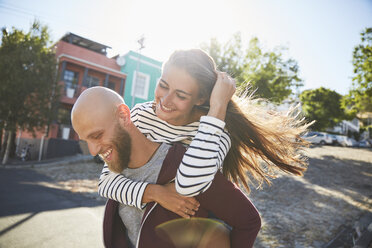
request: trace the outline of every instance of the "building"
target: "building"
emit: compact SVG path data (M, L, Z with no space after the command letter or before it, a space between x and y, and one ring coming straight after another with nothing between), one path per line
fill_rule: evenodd
M125 85L124 95L124 99L127 105L132 108L135 104L153 100L154 98L154 93L156 85L161 76L162 62L153 59L145 56L133 51L129 51L128 53L120 57L116 57L119 65L120 63L122 72L127 75L127 82Z
M31 153L31 159L61 157L61 156L72 155L80 152L79 139L77 135L72 129L70 115L71 109L77 98L85 89L95 86L104 86L114 90L123 96L127 77L126 73L122 71L115 58L107 58L107 52L108 46L90 40L71 33L67 33L54 45L58 64L59 79L58 82L62 89L61 96L59 103L56 109L56 118L44 131L36 133L36 138L25 132L18 132L16 138L17 147L22 148L26 143L32 144Z
M354 119L350 121L346 120L343 120L334 127L327 130L328 131L345 135L348 135L348 133L359 133L360 127L360 121L356 118L354 118Z

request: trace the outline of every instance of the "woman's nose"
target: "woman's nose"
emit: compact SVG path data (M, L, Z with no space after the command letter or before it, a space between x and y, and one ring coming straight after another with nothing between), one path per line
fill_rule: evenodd
M168 106L167 105L171 104L173 98L172 93L169 93L165 95L162 99L162 105Z

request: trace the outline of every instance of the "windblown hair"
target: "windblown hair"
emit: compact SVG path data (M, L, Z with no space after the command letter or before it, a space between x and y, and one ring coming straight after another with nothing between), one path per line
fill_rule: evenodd
M270 179L275 178L275 171L280 170L292 174L302 176L307 167L307 162L305 157L301 155L301 150L309 144L301 138L301 135L306 132L311 123L306 124L303 118L299 118L299 112L297 107L292 108L286 113L282 113L268 108L269 103L267 100L255 98L252 94L245 93L239 97L235 96L229 101L225 120L226 126L231 138L231 147L223 163L223 172L226 177L237 184L242 183L248 192L250 191L249 184L257 184L260 188L264 182L270 184ZM208 97L202 107L208 108L210 95L217 79L216 65L211 57L203 51L198 49L175 51L164 65L164 69L170 65L184 70L188 73L198 82L200 89L199 97Z

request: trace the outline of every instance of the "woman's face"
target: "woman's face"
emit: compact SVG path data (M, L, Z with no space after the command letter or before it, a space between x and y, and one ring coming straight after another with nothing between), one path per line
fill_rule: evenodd
M194 121L193 109L195 105L201 105L204 101L204 99L199 98L199 86L195 79L190 76L185 70L172 66L167 66L164 70L155 90L156 113L159 118L173 125L185 125Z

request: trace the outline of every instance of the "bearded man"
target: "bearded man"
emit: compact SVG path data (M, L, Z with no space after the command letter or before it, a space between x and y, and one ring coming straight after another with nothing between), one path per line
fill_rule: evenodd
M117 171L123 168L122 172L128 179L145 181L153 183L146 187L169 183L175 177L177 168L185 150L183 146L154 143L146 138L131 121L129 108L125 104L121 96L108 88L100 87L93 87L84 91L76 101L71 114L72 124L80 139L86 141L90 152L93 156L100 154L108 165L111 170ZM215 235L207 242L209 247L230 247L230 240L234 247L251 247L260 228L260 217L254 206L243 193L224 177L221 173L217 173L212 185L207 191L196 197L200 204L199 209L196 201L190 203L196 211L195 217L207 217L210 210L219 218L229 224L232 228L229 239L222 235ZM155 227L167 221L176 219L180 217L157 204L152 202L143 210L109 200L107 204L104 223L104 241L106 247L176 247L167 240L161 239L155 232ZM120 216L121 221L117 219L112 218L116 216ZM114 211L107 211L107 205Z

